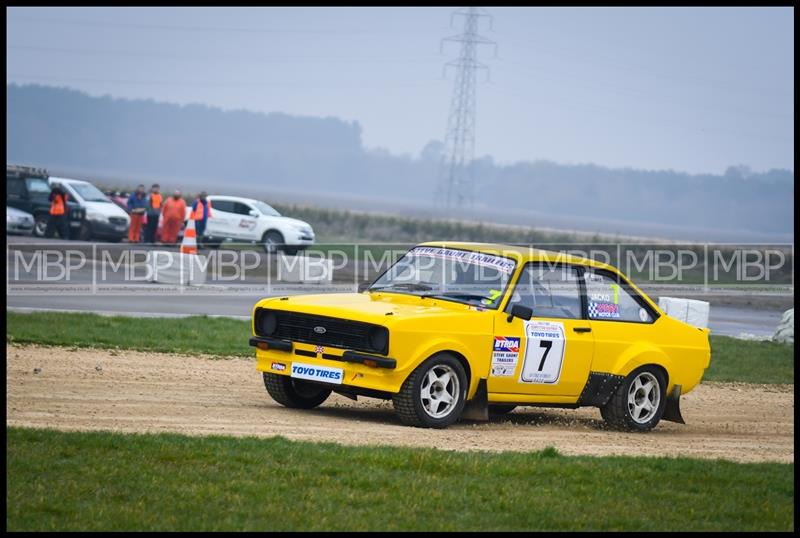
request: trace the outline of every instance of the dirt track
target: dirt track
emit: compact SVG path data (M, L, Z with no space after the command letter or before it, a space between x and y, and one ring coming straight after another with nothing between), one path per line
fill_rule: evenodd
M391 402L361 398L357 403L335 394L316 411L299 411L283 408L269 398L251 359L215 360L168 354L7 345L7 425L76 430L109 430L125 432L176 432L195 435L217 434L270 436L280 435L290 439L339 442L347 444L383 444L432 447L455 450L504 450L527 451L553 446L564 454L678 456L731 459L737 461L770 461L793 462L794 434L794 386L705 383L681 400L686 425L663 422L650 434L632 434L603 430L598 409L562 410L523 408L488 423L463 422L442 431L402 427L393 413Z

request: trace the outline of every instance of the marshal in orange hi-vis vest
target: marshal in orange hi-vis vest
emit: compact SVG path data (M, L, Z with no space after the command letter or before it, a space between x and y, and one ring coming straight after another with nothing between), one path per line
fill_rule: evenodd
M202 202L198 198L197 202L197 206L196 210L192 213L191 218L194 220L204 220L204 212L205 208ZM212 218L212 210L211 212L212 206L210 200L206 200L208 207L208 218Z
M162 200L162 195L158 193L153 193L150 195L150 199L151 207L154 209L159 209L161 208Z
M64 215L66 210L65 211L65 207L66 195L57 194L53 198L49 211L50 215L57 216Z

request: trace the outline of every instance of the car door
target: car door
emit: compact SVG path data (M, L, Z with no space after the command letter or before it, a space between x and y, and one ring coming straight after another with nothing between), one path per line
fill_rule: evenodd
M23 179L19 177L7 178L7 205L30 213L32 208L27 196L26 186Z
M253 210L258 214L261 214L248 204L241 202L233 202L233 210L235 217L233 225L236 229L237 238L248 240L261 240L255 233L257 225L257 216L250 215Z
M512 286L511 296L503 312L498 312L495 319L491 369L487 384L488 391L496 393L513 393L529 395L579 396L587 380L594 353L594 341L589 322L585 318L581 274L582 268L567 264L550 264L546 262L530 262L523 267L517 282ZM533 309L533 316L529 321L513 317L509 322L508 314L516 303Z
M652 326L659 314L618 274L604 269L587 268L584 273L587 301L587 314L595 341L595 371L613 372L615 363L631 346L651 341L653 336Z
M233 212L234 201L215 199L209 198L211 202L211 214L207 221L205 235L221 238L234 237L232 228L232 224L236 216Z

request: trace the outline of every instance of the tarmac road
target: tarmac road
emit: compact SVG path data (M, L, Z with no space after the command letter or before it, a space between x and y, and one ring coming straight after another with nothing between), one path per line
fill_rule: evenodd
M249 319L254 303L268 295L262 294L237 293L210 297L206 295L186 296L175 295L161 296L139 296L135 295L113 296L74 295L40 296L7 296L7 309L12 311L27 312L40 310L47 311L65 311L94 312L109 315L130 315L140 317L170 317L194 315L211 315ZM713 334L735 336L746 333L761 337L767 337L772 335L782 315L782 311L751 309L728 306L711 306L709 325Z
M14 286L7 286L7 309L17 311L71 311L140 316L167 316L206 315L248 318L255 303L263 297L300 293L318 293L326 291L355 291L355 280L343 281L332 288L309 284L281 289L268 285L268 280L257 275L246 280L227 281L211 278L205 287L167 286L141 281L131 283L131 276L144 275L144 264L133 264L133 271L126 275L127 266L112 266L100 259L89 259L83 267L70 273L69 286L58 286L59 282L43 283L32 267L25 268L24 263L11 264L17 254L13 251L33 242L30 238L7 236L9 240L7 282ZM709 326L714 334L736 336L745 333L759 337L768 337L772 335L787 305L787 296L774 300L755 300L749 305L742 301L730 301L731 296L704 298L711 301ZM91 249L93 244L75 241L45 240L36 239L35 243L57 246L68 245L70 249ZM95 244L121 252L136 246L123 244ZM102 272L101 290L91 290ZM680 290L667 290L664 295L680 296ZM29 252L23 252L23 258L26 262L31 260Z

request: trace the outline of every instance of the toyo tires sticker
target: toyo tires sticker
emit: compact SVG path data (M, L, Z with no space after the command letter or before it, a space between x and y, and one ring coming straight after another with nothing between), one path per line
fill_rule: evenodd
M294 378L338 384L341 384L343 380L343 369L322 366L318 366L300 363L292 363L290 376Z
M524 321L526 340L524 359L519 381L523 383L540 384L556 384L559 379L566 347L565 334L563 323L544 321Z

